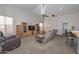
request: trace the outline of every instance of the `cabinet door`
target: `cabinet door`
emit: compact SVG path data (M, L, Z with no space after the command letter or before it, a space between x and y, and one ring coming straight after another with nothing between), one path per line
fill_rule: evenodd
M23 33L27 32L27 23L23 22L22 23L22 32L25 32Z

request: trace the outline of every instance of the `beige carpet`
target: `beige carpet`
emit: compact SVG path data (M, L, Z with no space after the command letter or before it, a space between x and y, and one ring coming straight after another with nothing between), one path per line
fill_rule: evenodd
M22 40L22 42L20 47L13 50L9 52L6 53L9 54L76 54L75 48L74 50L73 48L68 46L64 43L65 41L65 37L57 36L56 38L52 39L53 40L49 42L41 47L41 45L37 42L35 41L35 37L32 37L22 38L21 42Z

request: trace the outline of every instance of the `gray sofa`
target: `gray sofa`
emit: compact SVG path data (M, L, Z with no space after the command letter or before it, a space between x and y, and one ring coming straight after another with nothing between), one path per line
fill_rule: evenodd
M57 33L57 29L52 29L54 30L49 31L46 33L44 43L45 43L51 40L56 37Z
M54 30L49 31L44 34L41 34L37 35L35 39L37 39L35 40L41 43L45 43L44 44L50 41L56 37L57 33L57 29L52 29Z
M14 49L18 47L20 47L21 43L21 38L17 37L16 36L16 35L11 34L7 35L3 35L1 31L0 33L0 50L5 51L9 51Z

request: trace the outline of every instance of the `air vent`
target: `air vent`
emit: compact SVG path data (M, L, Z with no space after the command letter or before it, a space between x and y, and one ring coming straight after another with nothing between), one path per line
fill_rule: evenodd
M55 17L54 13L53 15L50 16Z

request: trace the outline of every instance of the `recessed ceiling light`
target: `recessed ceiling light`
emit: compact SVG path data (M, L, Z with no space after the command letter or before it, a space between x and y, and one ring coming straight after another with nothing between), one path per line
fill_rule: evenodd
M59 8L59 10L63 10L63 8Z

